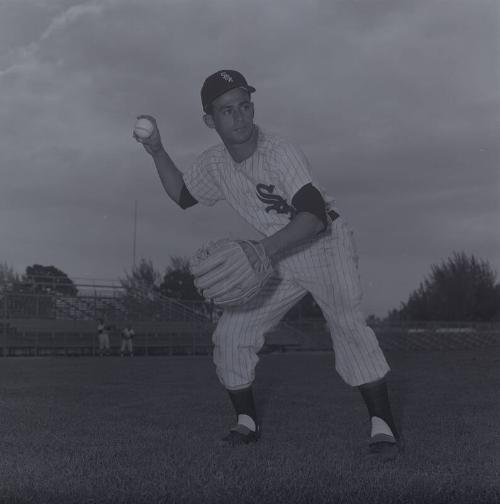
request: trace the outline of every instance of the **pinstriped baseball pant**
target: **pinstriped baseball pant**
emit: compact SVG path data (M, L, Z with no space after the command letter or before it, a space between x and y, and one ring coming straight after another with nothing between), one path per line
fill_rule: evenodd
M348 385L357 386L375 381L385 376L389 367L372 329L366 325L361 309L362 294L358 269L358 259L351 231L342 219L338 218L329 227L327 231L312 241L295 248L289 254L276 258L276 275L271 278L260 295L245 306L225 310L213 335L214 349L214 361L219 379L228 390L244 389L253 383L255 376L255 368L259 359L257 354L264 343L264 333L277 324L290 308L309 292L320 307L329 326L334 353L336 370Z

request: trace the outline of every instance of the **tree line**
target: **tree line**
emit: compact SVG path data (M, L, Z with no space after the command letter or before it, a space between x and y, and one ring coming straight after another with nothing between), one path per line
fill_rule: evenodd
M500 285L497 281L497 275L488 262L462 252L455 252L451 257L438 264L431 265L429 274L409 296L408 300L402 303L398 309L391 310L387 317L389 321L480 321L485 322L500 321Z
M472 321L483 322L500 321L500 285L497 281L497 275L488 262L462 252L454 252L452 256L438 264L431 265L430 272L420 284L398 308L390 310L383 320L372 315L368 318L369 322L433 321ZM194 285L194 278L190 271L189 260L180 256L172 256L163 274L153 264L151 260L143 259L120 279L125 298L133 309L135 304L163 297L189 302L200 302L205 301ZM20 293L57 294L73 296L78 295L78 287L65 272L55 267L36 264L27 267L22 275L18 274L7 263L0 264L0 295L7 293ZM285 315L285 319L290 320L301 318L323 318L321 310L310 295L306 295Z

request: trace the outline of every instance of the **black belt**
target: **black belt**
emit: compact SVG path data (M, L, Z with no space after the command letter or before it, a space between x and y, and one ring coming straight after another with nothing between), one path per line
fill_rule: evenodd
M336 212L333 210L329 210L327 214L330 218L333 223L338 217L339 219L340 215Z

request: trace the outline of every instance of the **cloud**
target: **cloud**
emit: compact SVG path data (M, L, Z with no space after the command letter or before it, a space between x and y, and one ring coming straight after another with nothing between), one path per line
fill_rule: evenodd
M21 72L24 70L30 70L33 66L33 59L36 59L37 54L43 42L70 28L71 25L79 21L81 17L101 15L104 9L114 3L114 0L102 0L98 1L88 1L66 7L59 11L53 18L48 21L48 25L41 33L38 39L32 41L25 45L18 46L10 50L4 57L7 60L11 60L8 65L0 70L0 77L13 72ZM35 9L44 14L44 21L58 2L34 2L26 2L17 5L17 9ZM28 18L33 21L33 16Z
M98 0L100 1L86 2L72 6L55 17L39 39L42 41L57 33L57 31L68 29L68 26L78 21L83 16L97 16L101 14L105 8L105 4L111 4L110 0Z

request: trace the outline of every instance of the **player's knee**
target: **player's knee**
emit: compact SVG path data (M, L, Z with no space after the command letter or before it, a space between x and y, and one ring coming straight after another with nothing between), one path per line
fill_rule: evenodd
M238 368L228 367L223 363L218 366L216 362L216 374L221 384L228 390L240 390L249 387L253 382L255 377L254 374L254 368Z

